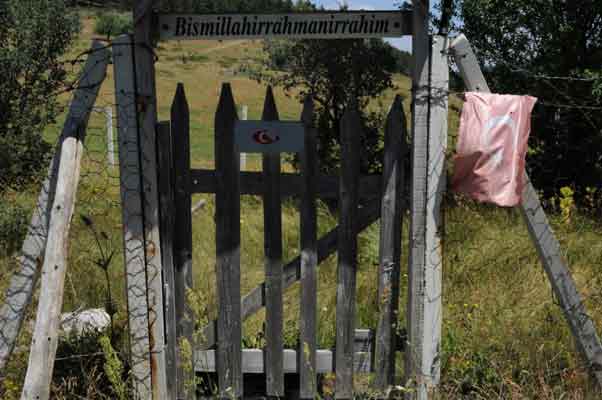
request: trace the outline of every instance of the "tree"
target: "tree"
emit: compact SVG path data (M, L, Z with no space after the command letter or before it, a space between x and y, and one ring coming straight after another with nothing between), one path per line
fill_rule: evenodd
M382 137L381 132L383 117L380 113L367 111L368 103L386 90L394 87L391 75L397 70L398 61L392 47L378 38L369 40L334 40L265 41L265 49L268 55L269 66L285 70L275 75L263 75L259 79L277 86L282 86L287 92L298 89L297 96L301 99L308 95L312 95L316 104L315 113L318 132L320 168L324 173L332 172L339 168L340 121L346 109L357 104L363 123L361 172L366 173L373 173L381 169Z
M67 77L64 65L60 60L75 36L79 26L77 18L68 12L63 0L2 0L0 4L0 91L0 178L3 187L25 184L38 174L41 168L47 164L45 158L49 150L49 146L42 137L43 130L50 123L54 121L59 111L56 97Z
M529 94L540 98L534 114L528 161L528 168L537 187L543 189L546 196L554 196L563 186L573 186L578 200L586 195L589 187L599 188L602 172L602 93L599 76L602 63L602 0L567 1L563 0L465 0L459 4L462 29L472 43L493 92L501 93Z

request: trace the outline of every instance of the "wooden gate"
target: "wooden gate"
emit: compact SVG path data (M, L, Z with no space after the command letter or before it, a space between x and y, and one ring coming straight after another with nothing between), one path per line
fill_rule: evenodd
M383 176L359 176L361 122L355 109L347 111L341 122L341 173L339 177L319 175L318 168L316 133L313 127L313 101L306 99L300 120L304 128L304 151L300 153L301 173L281 173L280 153L263 153L263 172L241 172L235 140L236 107L229 84L224 84L215 117L215 170L195 170L190 168L189 129L189 113L183 86L178 86L171 110L171 122L159 123L157 144L166 308L168 390L179 398L192 397L185 382L192 378L190 371L217 373L219 394L222 398L243 397L243 374L265 374L266 396L285 397L284 374L297 374L302 399L314 399L317 394L317 375L329 372L336 373L336 398L353 398L353 373L376 372L375 387L384 390L393 383L395 368L395 352L404 344L397 336L402 216L403 200L403 161L407 151L405 118L400 97L395 100L387 120ZM204 328L203 343L194 346L194 369L187 368L177 349L184 338L193 343L193 319L186 302L186 292L192 285L191 195L197 193L215 193L216 262L218 318ZM380 264L378 275L379 322L375 332L355 327L357 235L381 216L380 243ZM264 219L265 283L241 297L240 276L240 195L263 196ZM336 297L336 349L317 349L317 270L319 263L338 251L338 281ZM282 199L291 196L300 199L300 256L285 263L282 246L281 207ZM296 349L285 349L283 342L283 291L300 280L300 323L299 342ZM262 308L266 308L265 331L266 346L262 349L242 349L242 322ZM320 199L339 199L340 225L319 239L317 233L316 201ZM272 91L268 88L262 117L263 121L277 121L279 117Z

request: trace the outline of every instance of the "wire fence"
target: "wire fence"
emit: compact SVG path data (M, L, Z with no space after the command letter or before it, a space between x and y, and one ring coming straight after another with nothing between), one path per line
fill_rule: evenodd
M542 379L546 385L551 385L563 375L575 391L583 381L568 375L576 370L582 371L589 367L572 355L573 345L554 296L547 285L536 254L518 214L514 211L496 210L450 195L446 203L444 270L444 369L449 376L467 378L474 386L472 390L486 397L492 386L487 379L511 386L513 381ZM142 203L141 190L145 183L141 178L143 163L151 160L130 156L124 149L142 153L136 117L119 111L135 108L136 98L131 92L125 96L130 104L118 104L112 82L105 81L90 113L81 163L81 173L69 237L69 254L63 310L104 309L110 318L107 335L114 350L124 364L122 373L126 378L131 348L137 340L150 351L149 337L127 337L128 314L141 319L149 327L147 310L137 310L128 305L126 292L136 290L141 298L146 298L146 250L161 244L149 242L139 235L124 236L123 225L134 226L133 220L143 220L144 206L123 210L122 203L126 197ZM557 198L553 224L588 310L598 329L602 329L602 278L595 266L602 265L599 225L579 213L569 194ZM101 351L97 336L91 335L90 341L66 342L59 346L55 368L58 373L53 382L55 394L71 392L87 398L116 396L118 385L101 372L108 358L108 348ZM22 364L28 355L32 327L26 322L1 389L0 394L10 392L6 382L20 382L25 372ZM138 269L140 287L129 286L135 277L126 275L124 260L134 260L144 269ZM323 307L333 304L332 288L322 283L319 293ZM511 357L519 367L536 376L514 376L504 357ZM362 253L366 263L373 261L373 238L368 237ZM358 300L360 310L371 310L375 301L368 294ZM117 143L118 129L134 132L130 137L135 143ZM40 267L38 256L24 276L33 279ZM515 338L527 338L532 349L519 348ZM17 271L18 264L14 258L2 278ZM552 107L572 107L591 110L583 105L546 103ZM193 259L198 260L208 256L197 249ZM41 238L48 232L45 224L37 234ZM541 371L528 367L530 362L543 366ZM212 216L203 216L202 224L211 224ZM369 311L364 311L363 321L370 323ZM331 272L324 272L325 282L332 280ZM406 294L407 284L402 278L402 294ZM77 61L73 66L74 74L82 65ZM299 306L293 301L289 301L292 311ZM246 207L250 221L253 207ZM115 129L113 136L108 133L108 125ZM368 283L360 282L360 287L372 288ZM37 304L34 297L29 317ZM324 317L332 317L332 312L323 311ZM460 383L450 390L463 390ZM405 316L400 315L400 326L405 322ZM131 253L124 255L124 243ZM561 77L541 77L551 81ZM408 245L405 231L404 250ZM212 239L202 234L196 238ZM119 159L110 163L111 155ZM365 272L366 281L372 278ZM86 80L80 76L77 82Z

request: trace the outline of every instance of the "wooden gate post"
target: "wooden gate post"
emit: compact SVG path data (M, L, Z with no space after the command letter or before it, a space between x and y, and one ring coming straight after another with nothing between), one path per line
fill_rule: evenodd
M141 182L140 146L137 129L133 55L133 45L130 36L124 35L113 40L113 55L117 112L122 219L124 234L124 258L126 277L130 354L134 395L135 399L147 400L152 398L152 392L150 354L150 337L149 330L144 235L143 204Z
M600 387L602 387L602 346L593 321L587 313L583 302L568 268L562 257L560 246L548 221L537 194L526 173L527 184L524 189L520 209L530 234L555 295L559 302L579 350ZM488 93L490 91L474 53L465 35L461 35L452 43L450 48L465 84L468 90Z
M156 143L157 105L155 79L155 55L154 51L156 24L153 14L154 0L137 1L133 11L134 29L134 51L136 94L136 113L141 152L141 156L144 223L145 262L146 264L149 330L150 337L152 393L153 399L166 399L166 378L163 291L159 221L159 201L156 162Z
M404 196L404 162L407 151L407 145L406 141L407 133L406 119L401 98L397 96L389 113L385 129L385 153L383 163L383 185L381 207L381 218L379 248L378 299L379 315L375 345L375 358L374 367L376 372L375 387L383 393L394 383L396 344L396 330L398 319L401 243L402 229L402 212L405 201Z
M21 398L25 400L34 399L45 400L49 398L51 381L59 338L60 317L63 304L64 285L66 276L70 225L75 207L76 197L80 174L81 161L84 149L83 143L91 111L105 76L110 54L99 42L94 42L82 76L70 107L60 139L61 143L54 198L49 209L47 238L42 273L39 302L26 375Z
M431 398L435 395L440 376L440 352L442 313L441 296L442 264L441 243L442 225L440 205L445 187L445 176L444 169L447 128L448 69L446 52L447 38L438 36L431 39L428 34L429 0L414 0L414 29L413 46L415 56L413 118L412 135L413 139L412 162L413 167L410 236L408 327L409 342L406 352L406 381L415 383L415 390L407 397L419 399Z

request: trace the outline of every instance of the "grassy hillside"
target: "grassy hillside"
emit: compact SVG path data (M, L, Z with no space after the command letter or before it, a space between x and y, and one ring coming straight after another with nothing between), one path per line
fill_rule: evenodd
M598 399L589 383L567 328L518 212L479 205L450 196L445 203L442 375L444 399ZM64 310L101 307L106 304L106 283L103 271L95 265L104 250L115 250L115 255L109 268L112 294L117 306L116 325L123 328L127 317L125 301L118 171L106 166L106 140L103 114L95 113L91 120L76 214L72 227L71 251ZM231 82L237 105L248 105L250 118L259 118L266 88L244 74L245 65L256 63L262 56L261 42L171 42L161 44L157 52L157 87L160 119L168 119L171 100L178 82L184 83L191 112L191 151L193 167L211 167L213 160L213 119L221 82ZM572 208L569 197L564 215L553 216L552 221L576 280L598 329L602 331L602 227ZM206 207L193 216L193 260L196 306L203 319L215 317L215 243L214 204L212 196L194 196L193 203L201 197L208 201ZM263 220L260 197L244 196L242 202L242 287L244 293L263 281ZM360 234L357 309L357 327L376 328L376 274L378 259L378 223ZM319 341L322 348L333 347L335 334L336 256L321 264L319 271ZM286 261L298 254L299 216L295 202L289 201L283 207L283 236ZM28 334L23 334L21 346L0 391L8 400L17 394L27 355ZM299 304L298 286L294 286L285 296L285 337L288 347L296 344ZM396 75L397 90L387 92L373 107L387 107L396 93L401 93L409 117L410 79ZM297 119L302 108L296 99L276 89L276 98L282 119ZM244 324L245 346L260 347L263 314L259 313ZM83 12L84 30L69 59L85 50L93 36L94 14ZM96 106L114 106L113 73L111 69ZM319 212L319 232L324 233L336 225L336 217L321 205ZM14 260L5 257L0 262L0 289L4 289ZM11 201L33 205L36 188L28 192L7 194ZM452 143L457 129L459 102L453 99L450 115L450 135ZM408 275L402 274L402 294L399 319L400 327L405 326L405 298ZM408 213L404 217L403 265L406 266ZM49 141L55 140L61 123L45 132ZM93 230L106 232L108 238L95 242ZM358 377L359 387L369 391L368 377ZM79 215L90 216L95 224L90 228L81 221ZM67 361L59 359L56 369L61 370ZM256 158L250 168L260 168ZM398 376L404 374L400 361Z

